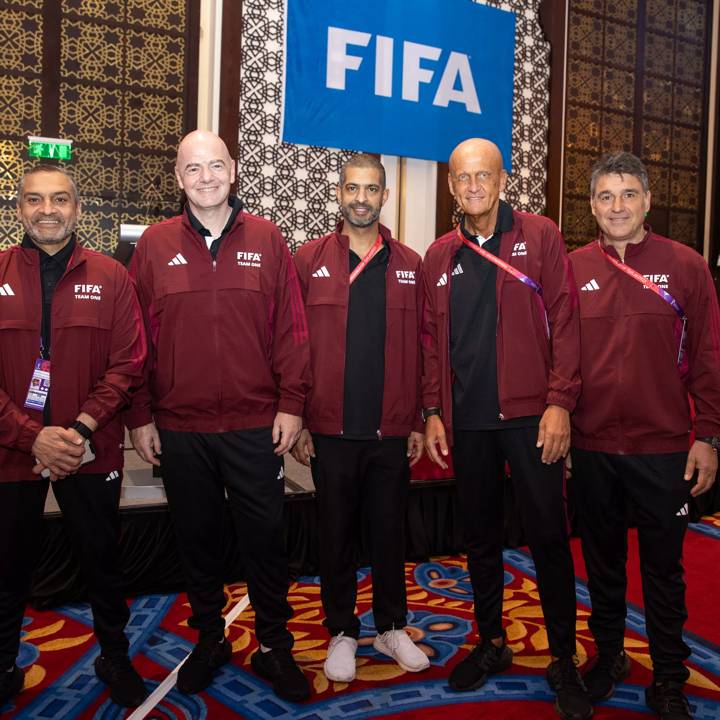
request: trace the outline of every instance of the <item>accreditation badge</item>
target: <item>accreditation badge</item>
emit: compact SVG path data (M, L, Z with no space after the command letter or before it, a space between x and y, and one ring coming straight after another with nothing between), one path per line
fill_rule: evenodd
M26 408L43 411L48 397L50 386L50 360L39 358L35 362L34 368L24 405Z

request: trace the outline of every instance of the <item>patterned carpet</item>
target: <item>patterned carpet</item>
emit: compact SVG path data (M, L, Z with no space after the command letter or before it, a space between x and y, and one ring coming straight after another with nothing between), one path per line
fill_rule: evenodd
M410 611L408 632L431 658L431 668L422 674L410 675L372 649L371 583L367 571L359 571L358 607L362 613L363 630L358 657L357 681L350 685L326 681L322 669L327 641L322 622L318 578L305 577L291 587L290 601L296 613L291 625L296 640L294 653L315 688L311 701L297 706L279 701L249 669L249 657L257 646L252 634L253 612L244 612L229 631L234 653L232 664L224 668L208 692L189 698L174 691L148 716L160 720L221 720L225 718L321 720L377 718L458 720L462 718L518 720L556 718L543 671L549 659L532 561L522 549L505 552L505 593L504 612L509 642L516 655L512 669L473 693L455 693L446 686L447 671L473 646L470 582L462 558L443 558L406 566ZM26 688L2 714L7 718L113 720L130 714L114 705L93 672L92 663L96 654L88 609L80 604L42 613L29 612L26 618L19 662L26 672ZM689 617L687 640L692 649L691 674L687 689L698 720L720 719L720 628L716 608L720 585L717 571L720 545L720 514L691 526L686 545ZM132 602L131 642L138 669L154 688L191 648L194 633L187 627L188 606L184 595L140 597ZM595 718L648 718L642 690L650 681L648 644L634 563L631 559L626 648L633 662L632 674L610 702L596 707ZM578 623L578 656L583 665L594 650L587 625L589 601L577 541L573 541L577 569ZM229 586L230 606L244 595L244 585ZM631 558L637 557L631 542Z

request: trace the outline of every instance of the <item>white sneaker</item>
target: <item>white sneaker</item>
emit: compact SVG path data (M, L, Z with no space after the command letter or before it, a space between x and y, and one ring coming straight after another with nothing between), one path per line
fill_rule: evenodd
M376 636L373 642L373 647L379 652L393 658L401 668L409 672L419 672L429 667L429 659L421 649L416 646L404 630L393 629Z
M355 657L358 644L357 640L342 633L332 637L329 644L326 660L324 664L324 673L327 679L332 681L348 683L355 679L356 671L356 661Z

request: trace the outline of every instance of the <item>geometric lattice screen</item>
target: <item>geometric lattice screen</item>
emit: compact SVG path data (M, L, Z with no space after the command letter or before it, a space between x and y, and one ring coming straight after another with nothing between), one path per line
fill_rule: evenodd
M708 39L713 5L705 0L625 0L619 3L600 0L573 0L569 5L569 27L563 203L563 231L569 247L581 246L598 234L588 201L590 168L602 154L622 150L634 151L648 167L652 194L652 209L648 219L654 230L701 250L704 218L705 164L702 154L709 75Z
M82 197L83 215L78 228L84 245L106 252L113 251L121 222L149 223L178 212L179 195L173 174L175 148L187 125L188 94L187 77L190 32L187 0L37 0L19 3L0 0L0 43L2 50L3 90L0 107L0 247L17 242L22 234L14 217L15 184L23 168L35 163L27 160L26 137L30 134L57 136L73 140L73 160L66 165L75 176ZM43 71L49 79L42 83Z

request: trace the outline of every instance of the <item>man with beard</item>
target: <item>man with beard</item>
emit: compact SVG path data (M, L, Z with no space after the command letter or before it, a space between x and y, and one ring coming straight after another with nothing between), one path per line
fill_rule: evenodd
M424 260L425 314L423 329L423 396L427 452L442 468L451 443L480 643L453 670L448 681L454 690L469 691L481 687L491 674L508 669L513 657L502 626L504 465L509 460L521 520L533 557L552 661L546 677L556 694L556 709L565 720L583 720L593 713L575 663L576 642L575 633L576 609L574 573L563 500L564 481L562 457L569 451L571 413L580 391L577 293L562 237L557 227L547 218L514 210L499 198L507 179L498 147L485 139L469 139L456 147L449 160L449 187L464 214L457 228L433 242Z
M75 183L62 168L42 164L27 172L18 185L17 216L26 231L21 244L0 253L0 548L0 706L22 689L24 673L15 665L24 611L43 530L43 511L50 480L87 586L95 633L102 653L95 660L95 674L108 685L114 702L127 707L138 706L148 694L143 681L131 665L124 631L129 615L117 566L119 531L118 507L122 480L123 428L119 414L140 382L146 347L137 297L125 269L113 259L82 247L74 232L81 210Z
M285 241L276 225L244 212L240 200L230 192L235 180L235 165L223 141L213 133L195 130L182 139L177 152L176 177L188 200L182 215L149 227L140 239L131 263L151 341L147 378L126 418L134 446L143 459L157 465L162 450L162 474L192 610L189 625L199 632L198 642L178 673L177 688L185 694L196 694L210 685L214 672L231 659L232 648L224 633L223 547L226 492L246 569L248 586L260 648L251 657L252 670L272 683L275 694L288 701L307 699L310 686L292 656L293 637L286 627L292 612L286 598L289 582L283 520L284 488L282 455L293 446L301 429L301 416L309 379L309 356L306 325L296 273Z
M332 234L303 245L294 257L306 306L310 339L313 384L305 410L305 428L292 454L297 460L312 467L318 502L321 596L331 639L324 668L327 679L346 683L354 680L360 623L355 614L359 529L363 524L368 543L373 583L373 615L377 634L373 643L376 650L393 658L407 672L417 672L429 667L428 659L405 632L407 609L404 570L405 515L409 485L409 469L423 454L419 403L419 323L421 307L420 258L416 253L392 239L389 230L378 223L381 209L388 196L383 165L371 155L355 155L342 167L336 193L343 219Z

